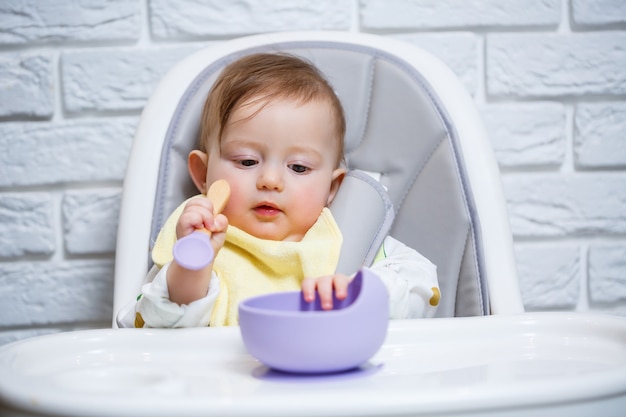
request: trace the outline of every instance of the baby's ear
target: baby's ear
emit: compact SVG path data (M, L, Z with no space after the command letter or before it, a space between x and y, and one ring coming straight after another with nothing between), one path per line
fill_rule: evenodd
M327 207L332 202L345 176L346 170L343 168L338 168L333 171L332 180L330 188L330 191L327 202Z
M197 150L193 150L188 157L188 170L191 178L198 190L203 194L207 192L207 188L206 179L208 163L208 154L204 152Z

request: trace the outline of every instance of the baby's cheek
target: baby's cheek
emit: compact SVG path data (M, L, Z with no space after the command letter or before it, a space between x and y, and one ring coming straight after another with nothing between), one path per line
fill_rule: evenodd
M244 211L248 204L244 198L241 195L231 191L231 195L227 204L222 212L222 213L228 220L228 224L241 228L241 223Z
M305 194L300 195L296 200L298 206L298 210L301 214L302 217L307 217L311 219L313 224L317 220L322 210L326 205L327 199L325 195L320 195L319 190L312 190Z

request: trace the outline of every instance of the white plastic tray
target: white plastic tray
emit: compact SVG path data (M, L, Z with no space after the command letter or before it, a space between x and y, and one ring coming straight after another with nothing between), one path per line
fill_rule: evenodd
M367 365L353 372L326 376L292 376L271 371L246 353L237 328L212 328L169 330L94 330L43 336L0 347L0 407L34 413L79 416L189 416L212 415L265 416L335 415L343 416L394 415L467 415L478 411L482 415L550 415L559 410L584 415L600 407L604 415L622 415L626 409L626 318L589 314L544 313L508 316L400 321L391 321L386 343Z

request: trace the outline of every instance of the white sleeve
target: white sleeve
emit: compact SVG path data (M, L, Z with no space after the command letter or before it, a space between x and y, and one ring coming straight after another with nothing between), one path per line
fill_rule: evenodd
M381 278L388 290L390 299L390 318L394 319L415 318L429 318L434 316L439 302L439 290L436 266L420 253L389 236L384 241L383 246L385 256L381 259L377 259L370 268L374 272Z
M217 276L213 271L208 292L206 296L189 304L181 305L170 301L166 277L169 264L165 264L160 270L150 271L149 275L156 273L153 280L143 285L142 292L137 301L130 303L121 310L117 317L118 327L168 328L189 327L201 327L208 326L215 302L219 294L220 283ZM144 326L136 326L137 321L142 322Z

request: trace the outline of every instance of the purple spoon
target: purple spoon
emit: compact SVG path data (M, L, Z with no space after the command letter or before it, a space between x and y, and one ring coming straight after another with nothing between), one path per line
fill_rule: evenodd
M174 246L173 251L173 256L176 262L185 269L198 270L205 268L213 261L214 253L210 240L211 233L205 229L199 229L194 232L178 240ZM221 213L225 206L230 196L230 187L227 181L221 179L214 182L210 187L207 193L207 197L212 201L214 215Z

